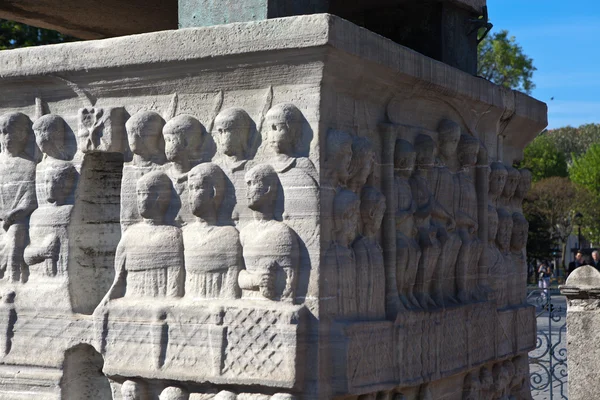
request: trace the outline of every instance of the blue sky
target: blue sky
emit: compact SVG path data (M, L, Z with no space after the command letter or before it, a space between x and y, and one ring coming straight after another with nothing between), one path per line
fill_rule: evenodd
M549 128L556 128L567 125L576 126L586 123L600 123L600 0L487 0L489 17L494 26L492 33L505 29L514 35L526 54L534 60L534 65L537 69L532 77L536 87L531 94L535 97L547 103L549 108L548 112Z

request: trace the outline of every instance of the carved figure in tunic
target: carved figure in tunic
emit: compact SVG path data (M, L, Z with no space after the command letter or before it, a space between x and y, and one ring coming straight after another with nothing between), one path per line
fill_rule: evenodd
M508 176L508 172L506 168L503 163L499 162L491 162L490 167L489 184L488 201L489 205L490 205L496 209L499 198L503 192Z
M488 241L486 249L489 268L490 284L492 292L492 298L496 300L495 302L504 304L506 301L505 297L507 293L502 289L506 286L505 282L507 278L507 271L505 270L504 259L496 244L498 228L498 215L496 210L493 206L488 206Z
M190 396L188 392L178 387L173 386L169 386L162 390L159 396L159 400L188 400Z
M522 212L522 206L523 200L531 188L532 180L532 176L531 171L525 168L523 168L518 170L520 176L518 184L511 202L511 208L513 212Z
M115 259L115 268L116 272L114 282L99 307L106 304L110 300L122 297L179 297L183 295L184 262L183 243L181 230L175 226L164 225L164 220L170 201L172 189L171 181L164 172L154 171L145 175L137 182L136 190L139 213L143 220L129 227L123 235L117 247Z
M0 275L6 277L10 281L18 281L23 278L21 269L24 265L23 253L28 239L28 222L30 214L37 208L35 181L36 165L26 154L28 139L33 137L31 120L23 113L11 113L0 116L0 220L2 220L2 228L0 232L0 243L2 247L2 256L0 260Z
M498 230L496 240L498 249L502 255L502 259L503 263L502 268L498 271L498 275L503 274L503 276L501 283L497 281L496 291L497 289L497 306L499 309L507 307L509 302L508 294L509 286L509 275L512 268L512 255L510 251L510 247L513 225L512 215L505 208L500 208L497 213L498 217Z
M519 400L532 400L531 390L529 383L530 379L528 359L527 356L519 355L513 359L513 363L515 367L515 374L513 379L511 383L511 395L515 398Z
M458 148L458 158L462 169L457 174L457 189L459 193L459 200L456 212L456 221L458 232L462 242L458 257L457 270L457 287L459 300L464 303L477 298L478 264L482 250L481 243L477 236L478 227L477 200L476 188L471 176L472 170L476 163L480 145L477 138L462 133Z
M489 368L484 366L480 370L481 395L481 399L490 399L492 396L493 387L494 383L494 379L492 373L492 372Z
M55 168L61 168L69 164L69 161L72 157L69 151L66 141L65 132L66 122L58 115L45 115L37 119L33 125L33 129L37 144L43 154L43 158L36 168L36 193L38 206L47 205L45 192L44 179L46 172Z
M499 199L498 206L506 208L511 210L512 203L512 199L519 184L520 178L521 176L518 170L509 165L505 166L507 173L507 177L502 194Z
M253 212L254 220L245 226L240 233L245 269L240 271L238 281L243 293L243 297L256 297L260 295L266 299L294 301L297 273L299 262L299 246L296 233L284 223L274 219L274 210L280 184L278 176L273 167L267 164L262 164L254 167L247 172L245 178L247 185L247 205Z
M437 271L434 277L434 300L438 304L457 303L456 296L457 291L456 282L456 264L461 242L459 235L455 230L455 223L454 214L460 198L460 193L456 190L455 173L459 168L457 156L457 150L461 134L461 128L451 120L442 120L438 128L438 158L435 165L432 183L433 191L436 201L432 216L432 220L437 229L437 237L441 245L441 251L437 266Z
M357 300L356 296L357 270L356 258L351 245L357 234L360 201L357 195L348 189L341 189L335 196L333 207L333 237L330 246L325 255L325 264L328 269L326 286L329 291L326 296L336 303L329 310L340 318L355 318L357 314Z
M73 165L65 163L44 171L42 190L45 192L44 205L33 212L30 219L30 242L24 252L24 259L29 268L29 274L40 276L51 276L66 274L68 259L68 226L73 205L68 203L78 178L78 173Z
M219 209L225 196L226 186L226 178L224 173L216 164L204 163L195 167L189 172L187 181L189 197L188 201L189 207L196 220L182 228L184 247L184 253L186 273L186 297L209 298L239 298L241 293L237 281L239 271L243 265L242 254L242 249L237 229L233 226L219 225L217 218Z
M146 389L144 385L138 382L130 380L127 380L122 384L121 389L121 395L123 400L148 400L148 395Z
M493 370L494 382L493 386L493 390L491 400L509 400L507 394L507 388L511 380L511 378L507 369L504 364L500 362L494 365Z
M526 287L527 277L527 259L524 251L527 243L529 225L525 217L521 213L515 212L512 214L513 224L510 246L512 254L512 269L508 274L511 289L510 300L510 305L517 305L526 301L527 291Z
M396 222L396 268L397 286L402 304L407 308L420 307L414 295L414 288L417 274L421 251L415 239L417 232L414 214L418 205L413 198L410 178L413 173L416 158L416 154L411 143L399 138L395 143L394 164L395 175L394 180L394 188L397 208L395 216Z
M417 208L414 215L418 229L418 242L422 252L417 273L415 288L415 296L422 308L436 307L437 305L432 298L432 282L441 249L440 244L436 237L437 231L431 220L431 216L436 203L429 185L430 173L434 163L435 144L429 135L420 134L415 138L416 162L416 169L411 180L412 195L416 202Z
M357 284L356 293L358 305L358 317L362 319L385 319L385 274L383 252L378 238L382 221L386 207L386 200L382 193L375 188L368 186L362 189L360 212L362 224L362 235L354 241L352 247L356 256Z
M275 105L266 113L264 125L266 129L265 140L271 153L268 164L272 165L278 174L284 195L283 208L283 218L303 239L307 246L311 245L318 230L318 220L315 213L319 209L318 200L318 179L314 165L309 158L300 156L299 148L302 137L302 126L304 118L300 110L292 104L285 103Z
M181 226L194 221L194 217L192 214L187 201L187 174L191 167L193 158L198 159L200 149L202 145L202 136L203 128L200 122L194 117L187 115L179 115L168 121L164 126L162 132L165 144L165 152L166 160L169 162L165 171L172 181L174 189L174 194L170 206L168 220L172 220Z
M166 161L164 151L164 140L162 133L165 122L158 113L151 111L140 111L127 120L126 127L129 146L133 156L132 161L124 165L121 189L121 226L124 231L131 225L141 221L136 202L136 184L141 177L148 173L162 168Z
M236 224L252 218L247 210L246 185L244 180L253 123L247 112L240 108L228 108L220 112L215 119L212 135L217 146L217 153L213 159L214 163L221 167L228 179L228 190L221 209L222 217L231 217Z

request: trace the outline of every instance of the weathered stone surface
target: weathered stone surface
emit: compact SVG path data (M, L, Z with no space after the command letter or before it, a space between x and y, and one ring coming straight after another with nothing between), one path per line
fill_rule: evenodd
M395 396L449 399L513 396L525 400L523 355L535 345L533 313L522 297L525 230L520 205L528 174L514 170L498 183L487 176L490 163L500 163L506 172L522 152L521 146L546 125L545 105L519 93L506 90L425 57L335 16L315 15L142 35L1 53L0 155L3 240L0 316L0 391L21 399L109 398L273 399Z

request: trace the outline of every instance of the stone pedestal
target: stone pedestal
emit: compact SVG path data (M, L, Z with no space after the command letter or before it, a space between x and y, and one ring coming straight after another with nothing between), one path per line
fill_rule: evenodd
M521 277L527 229L520 213L522 195L528 184L525 173L505 170L521 157L523 147L546 125L546 105L523 94L507 90L426 57L338 17L319 14L1 52L0 143L14 158L0 158L0 167L8 171L1 182L3 239L0 391L19 399L121 399L136 391L138 399L183 399L175 393L185 393L191 399L270 399L390 398L401 393L407 398L461 399L464 392L476 392L483 398L522 393L520 361L535 344L533 311L510 285L525 286ZM488 180L490 163L505 171L506 188Z
M569 398L577 400L590 399L600 396L598 388L589 382L595 382L600 377L599 368L600 352L598 344L600 337L598 330L600 323L600 314L598 307L600 300L600 272L592 266L582 266L570 274L565 284L560 289L562 294L567 297L567 343L568 365Z

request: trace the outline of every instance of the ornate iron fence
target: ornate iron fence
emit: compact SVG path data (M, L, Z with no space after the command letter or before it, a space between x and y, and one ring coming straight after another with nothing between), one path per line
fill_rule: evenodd
M536 306L536 318L538 322L536 348L529 355L530 377L530 387L533 392L542 392L549 395L548 399L568 399L567 386L567 360L566 337L566 308L552 303L552 289L533 289L528 294L528 303Z

